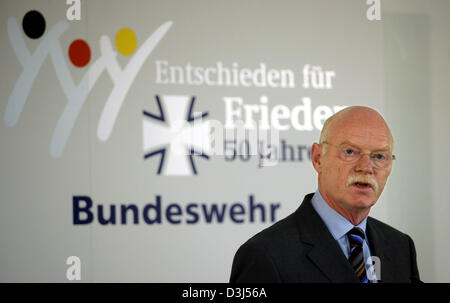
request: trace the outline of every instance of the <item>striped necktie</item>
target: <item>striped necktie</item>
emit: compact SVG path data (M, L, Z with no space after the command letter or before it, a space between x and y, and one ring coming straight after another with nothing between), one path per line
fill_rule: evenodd
M363 252L363 242L365 237L364 233L362 229L357 227L353 227L347 234L349 240L350 246L350 252L349 261L352 266L354 270L356 275L361 283L368 283L366 272L364 259Z

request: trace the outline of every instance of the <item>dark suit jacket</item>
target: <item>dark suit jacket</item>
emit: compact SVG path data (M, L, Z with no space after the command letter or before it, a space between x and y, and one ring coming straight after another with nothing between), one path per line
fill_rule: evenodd
M230 279L230 283L241 282L258 283L265 282L359 282L348 260L322 220L312 206L311 201L313 194L308 194L298 209L292 214L252 237L238 249L234 258ZM380 282L419 282L419 274L417 266L415 248L412 239L407 235L373 218L368 217L366 229L366 234L372 255L380 258L381 272L377 272L381 278Z

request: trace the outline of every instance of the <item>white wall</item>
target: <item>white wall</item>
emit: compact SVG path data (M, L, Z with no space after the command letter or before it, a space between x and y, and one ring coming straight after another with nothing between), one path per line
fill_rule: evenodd
M450 189L448 182L450 178L449 148L450 86L450 42L448 32L450 28L450 1L382 1L385 51L385 74L386 114L393 131L396 142L395 151L398 156L386 193L389 201L388 208L388 222L413 236L418 254L418 263L422 280L429 282L450 282L450 264L447 259L450 254L450 244L447 240L450 229L450 205L449 201Z

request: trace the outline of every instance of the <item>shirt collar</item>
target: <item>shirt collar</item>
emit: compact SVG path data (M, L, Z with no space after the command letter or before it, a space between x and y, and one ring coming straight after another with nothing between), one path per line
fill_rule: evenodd
M328 205L329 204L325 201L320 193L319 189L317 189L311 200L311 203L313 207L319 215L331 233L335 240L337 240L344 236L355 226L349 221L344 217ZM366 227L367 217L362 220L362 222L356 226L362 229L365 235Z

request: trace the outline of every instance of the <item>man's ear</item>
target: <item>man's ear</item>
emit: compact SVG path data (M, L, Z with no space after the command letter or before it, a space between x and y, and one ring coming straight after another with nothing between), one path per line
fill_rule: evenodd
M311 154L312 158L312 163L315 169L318 173L320 173L322 168L321 166L322 154L322 146L317 143L314 143L312 146Z

